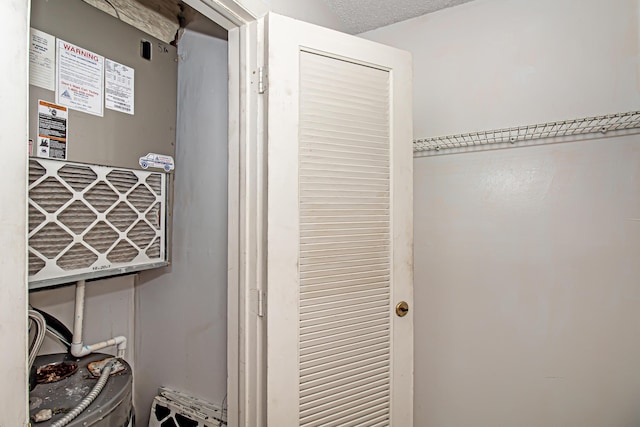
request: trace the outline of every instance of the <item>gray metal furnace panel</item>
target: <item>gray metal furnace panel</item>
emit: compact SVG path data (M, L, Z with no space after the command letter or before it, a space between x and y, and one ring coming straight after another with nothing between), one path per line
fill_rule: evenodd
M68 161L140 169L137 159L151 152L175 156L175 142L177 79L177 52L175 47L160 41L117 19L79 0L32 0L31 26L73 44L135 69L134 95L135 99L135 116L104 108L104 118L73 110L69 111L68 130ZM39 99L55 102L55 93L32 85L30 89L29 101L30 113L29 137L37 142L37 104ZM140 40L152 42L152 57L150 61L141 57Z

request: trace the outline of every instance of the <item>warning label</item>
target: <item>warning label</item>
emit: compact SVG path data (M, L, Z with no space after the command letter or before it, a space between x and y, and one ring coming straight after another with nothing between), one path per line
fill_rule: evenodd
M43 100L39 100L38 107L38 139L35 151L35 155L39 157L61 159L67 159L68 111L66 107L54 104Z

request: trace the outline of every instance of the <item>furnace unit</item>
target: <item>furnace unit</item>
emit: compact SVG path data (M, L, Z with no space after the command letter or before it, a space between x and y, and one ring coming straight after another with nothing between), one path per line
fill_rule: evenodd
M29 289L132 272L167 265L169 230L171 211L171 186L175 146L177 55L175 47L158 40L81 1L68 2L32 0L32 30L44 35L41 43L49 42L49 48L55 52L54 78L57 91L42 84L30 86L29 238ZM103 111L68 107L62 124L63 144L42 136L41 120L57 121L55 107L47 111L48 106L64 106L63 82L73 80L74 71L61 55L60 49L68 49L74 54L83 54L86 59L103 58ZM109 79L117 80L117 76L108 72L115 67L124 67L133 77L132 91L126 103L109 102Z

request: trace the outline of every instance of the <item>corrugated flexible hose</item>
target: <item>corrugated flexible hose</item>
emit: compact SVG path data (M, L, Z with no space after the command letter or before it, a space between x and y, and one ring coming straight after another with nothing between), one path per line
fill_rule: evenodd
M28 317L33 323L35 327L35 332L33 341L29 347L28 364L28 368L30 371L32 367L38 353L44 340L47 326L45 318L38 312L34 310L28 310Z
M97 397L103 389L110 375L116 359L114 358L105 364L100 377L95 385L88 395L75 407L62 418L51 425L51 427L63 427L67 425L82 413Z

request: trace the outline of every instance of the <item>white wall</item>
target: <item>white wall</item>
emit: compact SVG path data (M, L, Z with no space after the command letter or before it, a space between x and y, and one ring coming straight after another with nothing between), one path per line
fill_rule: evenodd
M640 294L640 140L635 136L545 146L463 154L415 160L415 245L416 393L415 410L416 426L442 427L471 425L476 426L623 427L640 425L640 340L638 335Z
M548 145L419 158L415 161L415 425L420 427L497 426L628 427L640 425L640 334L640 262L640 135ZM436 136L638 109L638 0L599 1L551 0L478 0L364 34L365 37L411 51L414 56L414 128L416 137Z
M0 136L0 144L3 153L0 157L0 214L0 260L0 288L2 292L0 302L0 375L2 385L0 389L0 427L26 426L27 420L26 353L27 292L26 287L26 203L28 118L28 16L29 4L23 0L11 0L3 3L6 34L10 36L6 41L0 63L3 69L3 76L0 80L0 91L3 100L0 104L0 114L4 128Z
M142 273L136 289L136 308L137 354L136 387L138 419L145 426L152 400L159 386L165 385L220 404L226 393L226 373L227 200L227 42L187 30L179 43L177 143L173 219L172 265L166 269Z
M414 123L415 137L439 136L633 110L638 108L640 77L640 64L638 60L638 0L538 0L476 0L465 4L365 33L360 36L412 52L414 59Z

